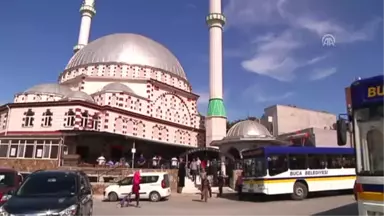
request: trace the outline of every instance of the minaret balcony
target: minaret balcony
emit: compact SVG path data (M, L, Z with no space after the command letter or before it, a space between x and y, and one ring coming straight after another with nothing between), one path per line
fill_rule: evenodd
M80 9L80 13L90 13L92 17L93 16L96 14L96 11L94 7L90 5L83 4Z
M223 27L226 22L226 17L221 13L211 13L206 16L206 21L208 26L212 26L216 24L222 25Z

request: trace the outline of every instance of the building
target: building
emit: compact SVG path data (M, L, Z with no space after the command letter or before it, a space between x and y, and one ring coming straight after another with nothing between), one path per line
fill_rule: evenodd
M268 107L264 109L264 114L261 119L261 123L267 127L272 134L282 140L286 140L298 145L302 145L322 147L337 147L337 137L335 125L338 117L334 114L323 111L319 111L301 108L293 105L273 105L275 106ZM345 146L347 147L352 145L350 144Z
M287 142L281 141L276 139L270 132L266 127L257 121L251 120L244 120L237 123L231 127L228 131L226 135L223 139L212 142L212 145L219 147L221 152L227 155L236 160L242 158L242 151L253 148L272 145L280 146L290 144Z
M131 154L131 148L136 149L135 154L145 153L148 158L158 154L170 157L192 148L205 145L204 117L197 112L198 95L194 94L183 68L176 57L165 47L152 39L136 34L127 33L107 35L88 43L91 21L95 13L94 0L85 0L81 8L82 17L78 44L74 48L75 53L58 78L58 83L39 84L16 94L13 102L0 106L0 163L4 166L9 166L24 170L51 168L59 165L62 156L78 154L84 162L93 163L102 152L108 158L114 159Z

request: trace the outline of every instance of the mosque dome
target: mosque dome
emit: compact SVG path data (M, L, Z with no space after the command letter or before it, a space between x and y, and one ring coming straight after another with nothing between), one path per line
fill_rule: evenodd
M62 96L66 96L72 92L72 91L69 87L54 83L51 83L47 84L40 84L32 87L23 92L25 94L50 94Z
M273 137L267 129L266 127L256 121L249 120L246 120L239 122L232 126L229 130L225 139L242 138L271 138Z
M76 100L86 101L88 102L95 103L94 99L91 96L84 92L80 91L73 91L69 93L63 100L69 100L67 101Z
M104 92L119 92L130 93L134 93L133 90L126 85L121 83L116 82L114 83L110 83L103 87L101 91Z
M65 69L69 69L87 65L89 64L104 63L117 63L147 66L163 70L184 79L187 79L184 71L178 59L163 45L151 39L141 35L129 33L121 33L119 34L113 34L105 36L91 42L86 46L77 52L70 60Z

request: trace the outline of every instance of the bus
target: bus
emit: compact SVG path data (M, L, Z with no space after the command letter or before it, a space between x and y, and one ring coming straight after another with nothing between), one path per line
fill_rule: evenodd
M243 158L243 186L242 190L243 194L251 193L254 194L275 195L282 194L291 194L292 199L297 200L302 200L306 198L309 192L314 192L340 190L352 190L356 179L354 149L337 147L333 148L311 147L275 146L269 146L267 147L262 147L246 150L242 152Z
M348 115L348 121L341 118L337 122L338 145L345 146L347 142L347 134L348 128L352 135L356 151L356 171L357 177L355 189L359 211L359 215L384 215L384 165L383 157L384 153L383 128L383 102L384 91L383 87L384 79L383 75L359 80L352 83L350 87L351 111ZM347 125L351 125L349 128Z

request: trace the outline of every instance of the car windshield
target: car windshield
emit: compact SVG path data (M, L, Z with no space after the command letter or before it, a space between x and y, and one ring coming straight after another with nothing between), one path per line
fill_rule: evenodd
M357 166L357 171L359 175L378 176L384 176L383 157L383 152L384 148L383 139L383 105L373 105L373 106L366 108L356 110L354 115L355 133L356 147L361 150L357 152L358 163Z
M14 172L1 172L0 170L0 188L4 188L11 187L15 186L15 180L16 176Z
M77 190L76 177L74 174L60 173L38 173L28 177L25 181L20 187L16 194L18 196L61 196L59 197L66 196L73 196Z

